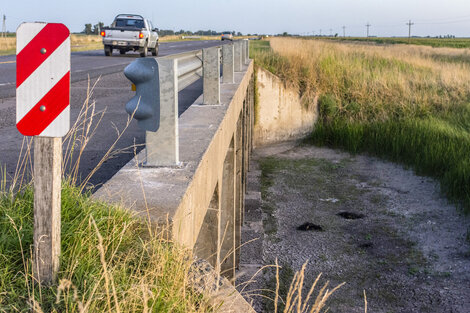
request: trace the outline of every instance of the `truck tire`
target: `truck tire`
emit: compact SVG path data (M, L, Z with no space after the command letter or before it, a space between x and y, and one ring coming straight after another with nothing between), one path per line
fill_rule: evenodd
M106 45L104 48L105 57L106 56L112 56L112 46Z
M155 47L156 48L151 49L152 55L153 56L158 56L159 48L158 42Z
M147 56L148 48L148 41L146 41L143 48L140 51L140 55L141 57L145 57Z

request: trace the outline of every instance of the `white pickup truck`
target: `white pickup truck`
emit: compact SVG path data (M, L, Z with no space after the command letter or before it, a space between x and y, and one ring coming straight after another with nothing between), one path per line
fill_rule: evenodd
M158 29L154 27L150 21L139 15L127 14L121 14L116 16L110 27L106 27L101 30L101 36L103 37L104 51L106 56L111 56L113 52L113 48L119 50L120 54L124 54L129 51L139 51L141 57L145 57L148 51L150 51L154 57L158 55L159 44Z

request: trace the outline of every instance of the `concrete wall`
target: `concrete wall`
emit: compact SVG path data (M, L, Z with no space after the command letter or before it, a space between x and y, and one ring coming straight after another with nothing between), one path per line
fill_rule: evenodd
M267 71L261 68L257 68L257 83L259 100L255 109L256 119L253 137L255 147L296 138L301 138L308 134L312 131L318 115L317 99L314 103L302 104L298 91L290 88L286 88L283 83L278 77Z

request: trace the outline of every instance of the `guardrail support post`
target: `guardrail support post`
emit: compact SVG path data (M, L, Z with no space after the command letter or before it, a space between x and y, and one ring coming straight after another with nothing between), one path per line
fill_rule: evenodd
M247 40L242 40L241 42L242 58L242 65L246 65L247 61L247 55L246 44Z
M245 44L244 46L246 51L245 56L244 64L246 65L249 61L249 42L250 42L249 40L245 40Z
M234 51L235 49L234 56L234 68L235 72L241 72L242 70L242 41L236 41L234 44Z
M216 105L220 104L220 51L218 47L203 49L203 103L209 105Z
M234 45L232 44L228 44L230 45L226 45L222 46L223 78L223 83L228 83L233 84L234 82Z
M177 63L177 59L157 59L159 72L160 96L160 128L155 132L146 131L146 166L172 166L179 165L179 150L178 127L178 88Z

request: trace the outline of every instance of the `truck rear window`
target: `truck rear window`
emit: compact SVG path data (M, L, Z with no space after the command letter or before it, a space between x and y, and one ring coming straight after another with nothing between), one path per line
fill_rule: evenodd
M115 23L115 27L120 27L139 28L144 28L144 22L143 20L135 19L117 19Z

